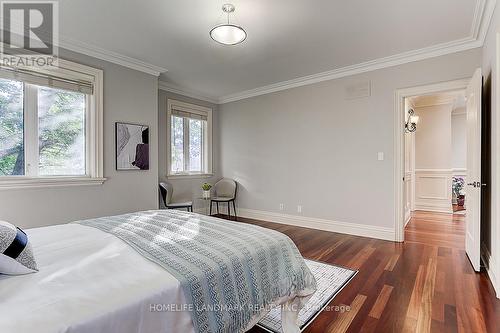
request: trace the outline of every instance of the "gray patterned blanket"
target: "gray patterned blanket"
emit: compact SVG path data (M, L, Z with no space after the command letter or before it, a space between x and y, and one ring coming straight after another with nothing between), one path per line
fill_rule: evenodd
M83 225L96 228L119 237L144 256L163 267L180 282L189 305L195 331L205 333L229 333L242 332L269 310L269 306L273 305L280 300L305 298L313 294L316 288L315 280L294 243L285 235L276 231L248 224L229 221L197 214L173 210L156 210L73 222Z

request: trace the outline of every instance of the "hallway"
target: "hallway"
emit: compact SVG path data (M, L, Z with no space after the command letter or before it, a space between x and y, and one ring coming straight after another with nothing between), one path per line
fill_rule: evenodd
M405 229L405 242L410 243L418 243L432 246L445 247L464 251L465 245L465 215L461 214L454 214L438 213L423 211L416 211L412 213L412 217Z

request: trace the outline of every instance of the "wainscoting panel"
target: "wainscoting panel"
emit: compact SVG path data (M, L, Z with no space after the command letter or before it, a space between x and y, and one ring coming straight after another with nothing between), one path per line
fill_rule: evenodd
M421 210L434 211L439 212L452 213L452 169L415 169L415 210Z

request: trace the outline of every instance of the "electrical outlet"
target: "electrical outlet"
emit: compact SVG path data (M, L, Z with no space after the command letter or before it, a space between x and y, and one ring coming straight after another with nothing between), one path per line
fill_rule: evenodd
M297 206L297 211L298 213L302 213L302 206L300 205Z
M282 203L280 203L279 208L280 211L283 211L284 209L284 204Z

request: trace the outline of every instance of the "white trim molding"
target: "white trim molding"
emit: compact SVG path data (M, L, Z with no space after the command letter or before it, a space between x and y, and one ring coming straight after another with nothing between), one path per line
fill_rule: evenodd
M178 174L166 175L166 178L169 179L205 179L213 177L215 175L212 173L209 174L205 173L192 173L190 174Z
M291 215L250 209L238 208L238 216L248 218L283 224L320 230L351 235L374 238L383 240L394 241L394 229L391 227L381 227L369 225L336 221L310 217Z
M477 0L474 13L474 16L469 36L453 41L439 44L427 47L369 61L328 71L301 77L268 85L223 96L219 98L218 103L222 104L289 89L335 79L354 75L413 62L477 48L482 47L487 33L496 4L496 0Z
M477 1L474 13L474 17L470 33L471 38L475 39L481 42L482 47L484 43L491 23L492 16L493 16L496 4L496 0L477 0Z
M414 209L414 193L413 193L415 177L414 176L414 171L406 171L405 174L404 182L405 200L405 226L408 224L411 219L411 213Z
M141 60L130 57L89 44L78 41L65 37L60 36L59 47L86 55L125 67L142 72L158 77L161 73L168 72L165 68L148 63Z
M167 129L167 173L166 178L207 178L213 175L213 110L210 108L173 99L167 98L167 123L166 121ZM193 113L206 116L206 127L203 131L204 135L204 140L203 155L207 155L202 158L203 168L203 172L199 173L172 173L171 168L172 167L171 160L171 121L172 111L175 109L189 113ZM186 132L188 127L184 126L184 144L187 140ZM187 145L184 145L184 154L187 155Z
M85 116L86 120L86 135L88 139L86 142L86 175L78 176L74 176L34 177L29 175L23 176L8 176L0 178L0 190L31 187L47 187L64 186L87 185L96 185L103 184L105 180L103 172L103 146L104 142L103 133L103 71L99 69L69 61L62 59L58 59L58 67L36 68L28 68L49 77L52 76L73 79L79 79L91 82L93 86L93 93L86 96L87 108ZM25 136L31 134L25 132Z
M448 213L452 213L452 169L415 169L415 210L421 210Z
M466 38L461 40L445 43L417 50L410 51L366 62L333 70L302 77L265 86L233 94L222 96L219 100L219 104L223 104L262 95L325 81L327 81L373 71L436 57L467 50L481 47L482 43L476 39Z
M172 93L199 100L209 102L214 104L218 104L218 102L217 98L213 97L209 97L197 92L189 91L180 87L178 87L170 83L163 81L159 80L158 83L158 89L160 90L167 91Z
M43 188L60 187L79 186L102 185L106 180L106 178L100 178L81 176L83 177L51 177L29 178L21 177L23 178L10 177L6 179L0 181L0 190L11 190L31 188Z
M453 176L461 176L465 177L467 172L467 169L465 168L453 168L452 171Z

